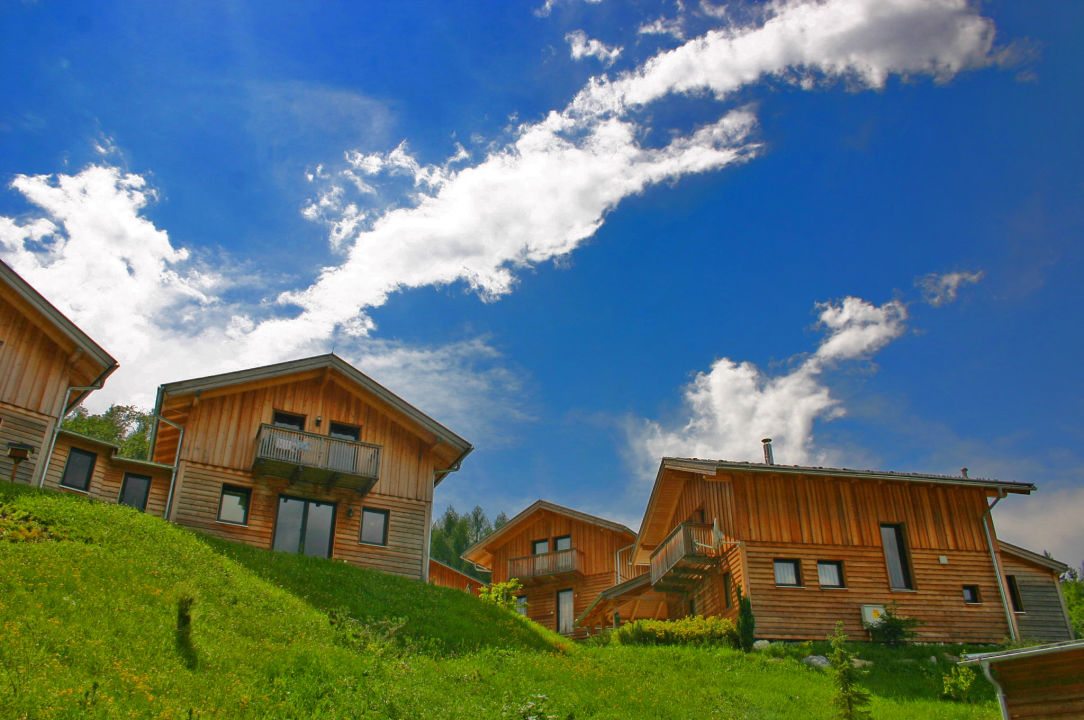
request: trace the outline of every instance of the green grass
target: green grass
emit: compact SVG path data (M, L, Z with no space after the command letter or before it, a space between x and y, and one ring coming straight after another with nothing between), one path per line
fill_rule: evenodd
M563 718L829 718L832 689L827 673L802 666L795 657L810 650L796 646L750 657L726 648L575 646L520 618L467 595L328 561L281 554L215 541L129 509L0 483L0 718L514 718L538 712ZM917 648L900 654L880 648L859 647L875 663L864 683L872 692L875 718L995 718L998 710L986 685L972 703L939 702L940 676L949 664L932 665L923 660L946 649ZM178 599L192 597L192 642L197 662L191 670L176 636ZM3 532L33 525L32 533Z

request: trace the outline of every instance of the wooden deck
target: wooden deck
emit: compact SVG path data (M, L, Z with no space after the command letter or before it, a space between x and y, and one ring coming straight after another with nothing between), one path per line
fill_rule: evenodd
M253 468L254 473L283 478L295 482L304 482L322 486L352 489L361 494L367 493L378 479L380 464L381 446L331 438L326 436L262 424L258 431Z
M719 560L713 548L712 525L686 522L678 525L663 541L650 557L651 584L656 592L687 592L700 582L710 570L718 564Z
M523 586L528 586L563 579L578 579L583 577L583 552L574 548L569 550L563 550L512 558L508 559L508 578L518 578Z

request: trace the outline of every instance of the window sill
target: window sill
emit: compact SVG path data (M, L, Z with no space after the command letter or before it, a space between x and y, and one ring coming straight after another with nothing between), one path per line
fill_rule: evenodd
M890 588L890 592L913 593L917 592L917 590L913 588Z
M248 523L239 523L230 521L226 521L218 519L215 520L216 524L221 524L228 525L234 527L248 527Z
M359 541L358 544L364 546L368 547L381 548L386 548L388 547L387 543L380 544L378 543L372 543L363 541Z
M777 584L774 586L778 588L801 589L806 589L806 586L796 585L785 585Z
M820 586L820 590L847 590L850 589L846 586Z
M90 495L89 489L85 489L77 488L61 484L57 486L60 488L67 491L74 492L86 495Z
M977 602L969 602L965 601L965 606L980 606L984 604L981 601Z

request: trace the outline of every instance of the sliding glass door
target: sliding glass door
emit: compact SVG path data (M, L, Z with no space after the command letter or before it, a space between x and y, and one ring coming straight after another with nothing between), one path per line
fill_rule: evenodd
M331 557L335 510L335 504L291 497L283 495L279 499L274 533L273 548L285 552L300 553L317 557Z

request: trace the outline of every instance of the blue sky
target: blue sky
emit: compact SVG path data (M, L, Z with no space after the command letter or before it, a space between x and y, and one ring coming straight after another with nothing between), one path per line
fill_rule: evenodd
M637 526L661 455L758 460L761 437L774 437L777 462L970 475L1035 482L1039 493L1006 501L995 511L1001 536L1076 564L1084 560L1084 382L1081 378L1084 153L1080 142L1084 12L1075 2L840 1L749 4L552 0L548 3L64 3L44 0L1 4L0 255L114 354L123 366L94 401L150 404L159 383L333 350L476 444L476 452L438 490L437 504L514 513L539 496Z

